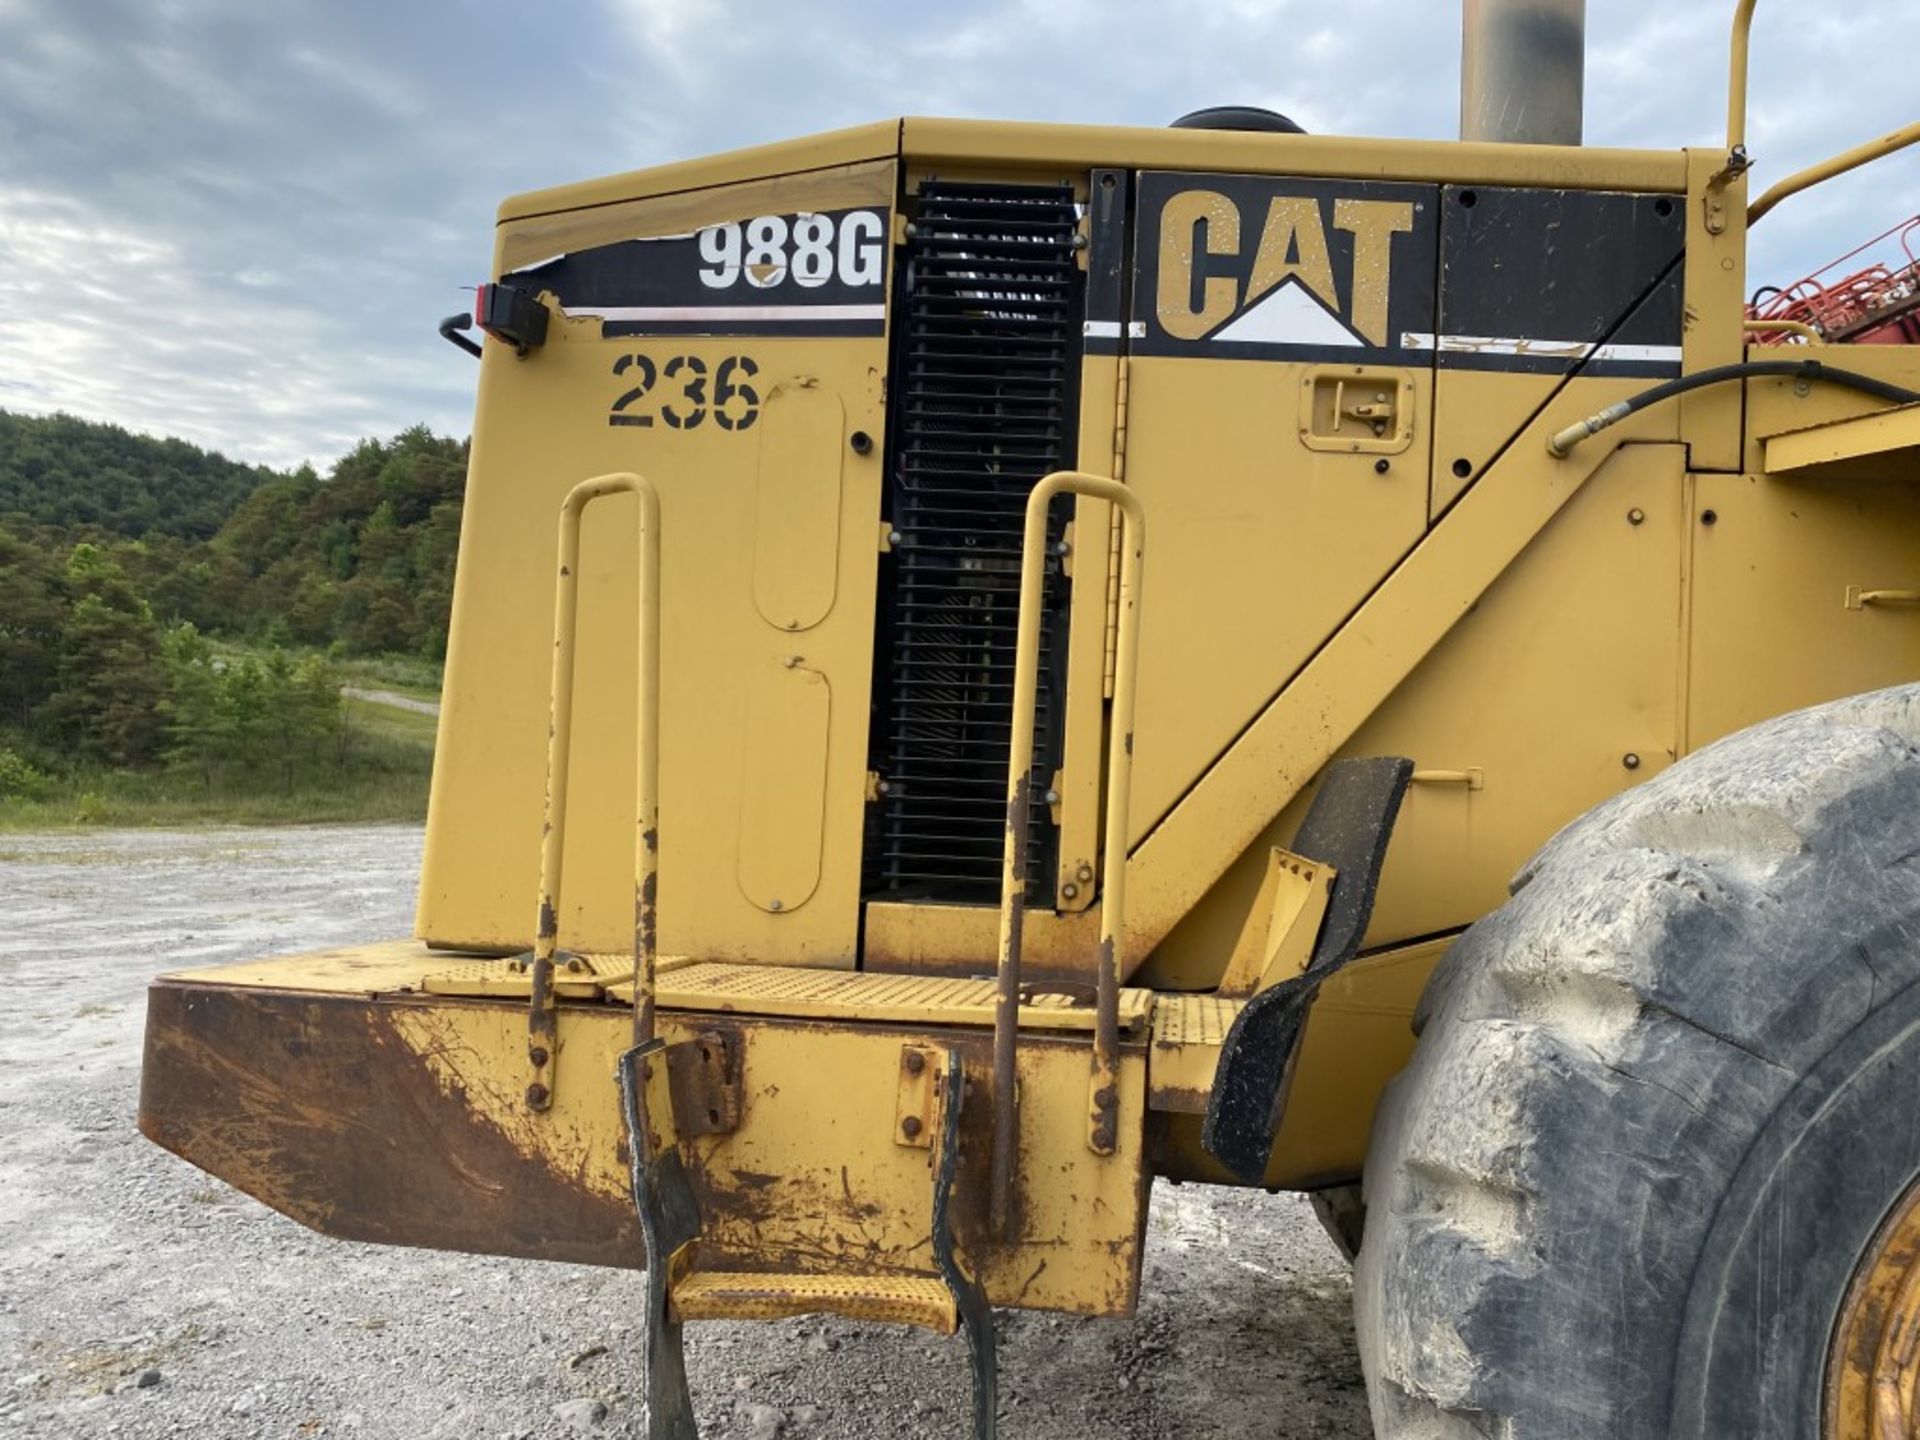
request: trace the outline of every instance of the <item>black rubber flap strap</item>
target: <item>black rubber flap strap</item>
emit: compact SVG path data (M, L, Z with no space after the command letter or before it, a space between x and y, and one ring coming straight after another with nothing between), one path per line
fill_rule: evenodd
M1301 856L1333 866L1337 873L1326 916L1306 972L1256 995L1242 1009L1224 1043L1202 1131L1202 1146L1240 1179L1257 1184L1266 1170L1275 1137L1279 1100L1313 1001L1322 983L1356 957L1370 917L1388 844L1414 766L1410 759L1386 757L1337 761L1327 767L1318 793L1290 848Z

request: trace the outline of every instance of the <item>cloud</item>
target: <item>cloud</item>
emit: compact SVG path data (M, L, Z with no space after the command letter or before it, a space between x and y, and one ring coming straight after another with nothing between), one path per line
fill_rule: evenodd
M799 7L748 0L612 0L528 7L503 0L274 0L0 0L0 407L74 412L215 445L250 460L325 463L359 438L423 421L457 434L470 427L474 367L432 332L486 270L495 206L511 193L905 113L1157 125L1204 104L1253 103L1284 110L1315 131L1445 138L1456 128L1459 15L1451 0L1239 0L1198 8L1135 0L984 0L964 7L825 0ZM1762 184L1904 121L1904 50L1861 40L1900 33L1903 6L1870 0L1836 15L1763 5L1756 30L1751 142ZM1588 141L1608 145L1717 145L1723 128L1727 5L1618 0L1589 8ZM1755 233L1754 279L1791 280L1910 212L1920 159L1898 158L1783 207Z

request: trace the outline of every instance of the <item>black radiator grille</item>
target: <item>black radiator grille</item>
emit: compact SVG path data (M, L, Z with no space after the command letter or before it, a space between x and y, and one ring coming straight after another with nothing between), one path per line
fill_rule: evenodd
M877 638L874 766L885 785L867 839L869 893L966 902L999 897L1021 540L1026 497L1039 477L1073 463L1083 286L1075 260L1076 213L1071 187L926 182L919 190L896 312L893 410L889 438L889 519L896 535ZM1067 584L1053 551L1069 509L1063 500L1051 518L1033 792L1042 796L1058 764ZM1029 845L1029 894L1037 903L1051 902L1055 839L1044 803L1034 806Z

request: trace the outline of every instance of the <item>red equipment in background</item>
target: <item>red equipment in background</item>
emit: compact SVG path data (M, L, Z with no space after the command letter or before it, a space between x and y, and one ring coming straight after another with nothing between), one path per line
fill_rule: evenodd
M1756 292L1746 311L1749 319L1809 326L1827 343L1876 344L1920 344L1920 261L1914 250L1920 242L1920 215L1893 227L1787 288L1765 287ZM1785 327L1749 332L1749 343L1775 345L1804 342L1805 336ZM1824 278L1882 245L1889 256L1836 279Z

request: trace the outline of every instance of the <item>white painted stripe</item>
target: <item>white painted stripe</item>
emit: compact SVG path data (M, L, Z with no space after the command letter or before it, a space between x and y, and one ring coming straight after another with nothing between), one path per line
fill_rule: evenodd
M1590 342L1561 341L1526 337L1490 337L1442 335L1420 332L1403 332L1401 339L1403 348L1414 350L1436 350L1451 354L1479 354L1576 360L1590 358L1602 361L1653 363L1680 363L1683 349L1678 345L1609 344L1596 346Z
M884 320L885 304L812 304L745 306L664 306L569 308L564 312L571 316L595 317L615 321L757 321L780 322Z
M1087 338L1118 339L1122 332L1121 322L1113 321L1084 321L1083 326L1083 335ZM1125 331L1129 338L1144 338L1146 333L1145 322L1141 321L1126 322Z

